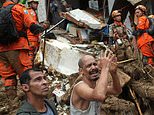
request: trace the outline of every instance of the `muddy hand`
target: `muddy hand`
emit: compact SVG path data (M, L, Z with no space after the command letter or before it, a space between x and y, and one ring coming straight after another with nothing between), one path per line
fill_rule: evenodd
M105 50L104 54L102 51L101 51L99 63L100 68L109 68L113 59L114 55L113 54L110 50Z
M117 69L117 64L118 66L117 62L117 58L114 54L113 56L113 60L112 58L111 64L109 69L110 73L116 73Z

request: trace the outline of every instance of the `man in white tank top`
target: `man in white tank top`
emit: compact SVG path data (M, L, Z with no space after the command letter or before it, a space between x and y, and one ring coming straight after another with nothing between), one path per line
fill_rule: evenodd
M106 50L103 57L102 55L101 57L98 62L97 62L93 56L87 55L83 56L79 61L79 71L83 77L82 76L82 81L78 82L73 88L70 100L70 114L73 115L100 115L100 104L105 100L108 95L116 95L120 93L121 93L122 89L121 88L119 79L117 73L117 66L115 57L111 52ZM108 83L108 77L109 71L111 75L113 80L113 84L109 86Z

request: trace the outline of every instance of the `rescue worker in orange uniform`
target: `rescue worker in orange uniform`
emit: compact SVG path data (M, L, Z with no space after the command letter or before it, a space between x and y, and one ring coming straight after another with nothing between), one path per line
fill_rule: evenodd
M32 63L35 63L33 62L36 54L39 48L39 44L40 46L39 41L40 41L39 34L35 35L30 31L30 29L27 30L27 35L30 47L30 49L29 53ZM28 2L28 7L27 9L29 13L35 22L38 23L38 19L36 11L38 7L39 1L40 0L30 0L26 1ZM45 29L47 29L49 27L50 23L48 21L44 21L46 22L43 22L41 26Z
M118 10L114 10L112 13L112 17L114 21L109 27L109 32L110 40L113 40L111 44L112 45L115 47L111 48L116 55L119 61L128 59L133 57L133 53L130 42L129 41L128 35L127 34L127 30L126 26L122 23L121 14L122 13Z
M31 32L29 28L27 31L27 35L29 43L30 49L29 54L32 62L33 64L34 57L39 47L39 34L35 35L32 33ZM37 9L39 2L38 0L30 0L26 1L28 2L28 8L27 9L29 13L35 22L38 23L38 18L36 13L35 10L37 10Z
M137 38L137 43L138 47L140 50L143 56L143 63L146 64L150 64L154 66L154 38L148 34L148 30L150 25L149 24L149 20L147 18L146 14L147 10L145 6L141 5L138 5L135 9L135 15L137 18L137 22L136 31L133 32L136 37L137 35L138 40Z
M118 10L114 10L112 13L112 17L114 21L114 23L110 25L112 28L112 30L113 34L112 32L113 36L112 34L114 40L123 39L127 39L128 37L126 31L126 27L121 21L121 12Z
M16 76L17 74L20 78L21 73L27 69L32 67L32 64L28 54L29 48L28 42L26 38L27 37L20 37L17 42L12 43L8 45L6 45L0 44L0 74L2 77L3 83L5 87L6 93L9 96L7 97L14 98L16 95L16 91L17 81ZM22 32L26 33L25 27L28 28L30 28L30 31L35 34L39 34L39 33L44 31L44 29L33 20L28 13L28 12L25 6L21 4L17 3L20 1L18 0L4 0L3 7L7 6L11 4L15 4L11 10L15 25L18 31L24 31Z

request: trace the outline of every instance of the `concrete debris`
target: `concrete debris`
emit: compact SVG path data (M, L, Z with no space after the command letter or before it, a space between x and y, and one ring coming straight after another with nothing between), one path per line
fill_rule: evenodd
M70 44L68 44L61 42L57 40L50 40L52 41L48 41L46 42L45 59L45 66L50 67L48 66L52 65L52 67L61 73L68 75L72 75L70 74L78 72L78 66L77 68L78 62L78 61L83 54L84 53L82 53L78 51L73 49ZM43 60L42 59L43 58L38 56L42 55L40 50L38 53L39 53L37 57L38 58L40 59L39 61ZM41 45L43 45L42 43ZM41 51L41 48L40 49Z
M134 5L142 1L143 0L126 0L128 1L133 5Z
M105 24L95 17L89 13L83 10L77 9L70 11L65 13L64 16L64 17L70 21L71 21L80 26L87 27L94 29L100 29L106 25L107 24Z

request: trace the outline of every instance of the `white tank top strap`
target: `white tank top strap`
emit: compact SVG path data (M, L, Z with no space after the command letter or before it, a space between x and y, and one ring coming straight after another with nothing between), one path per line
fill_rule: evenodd
M81 83L85 82L84 81L80 81L74 85L72 91L70 99L70 115L100 115L100 104L98 102L94 101L92 101L89 103L89 107L85 110L81 110L76 108L72 103L72 95L74 91L74 87L75 87Z
M85 81L80 81L73 86L73 87L77 86L79 84L84 82Z

